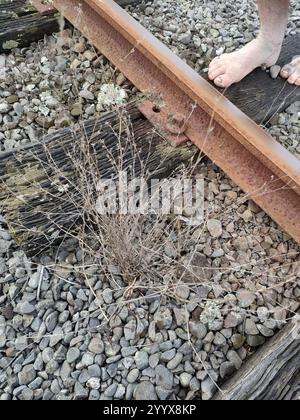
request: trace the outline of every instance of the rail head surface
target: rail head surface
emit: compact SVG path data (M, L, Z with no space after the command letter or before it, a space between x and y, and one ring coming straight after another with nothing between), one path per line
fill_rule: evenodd
M225 98L214 88L132 18L112 0L54 0L55 7L96 46L103 55L113 64L149 99L156 100L157 98L168 116L183 115L186 121L184 134L214 162L287 232L300 244L300 162Z

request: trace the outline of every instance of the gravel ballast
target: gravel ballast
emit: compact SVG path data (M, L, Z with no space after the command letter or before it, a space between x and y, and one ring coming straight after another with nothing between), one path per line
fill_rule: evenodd
M206 159L198 165L197 175L204 180L206 209L209 214L209 223L186 231L183 226L189 216L184 217L176 229L169 230L165 220L154 227L161 231L161 243L155 258L148 251L149 269L129 284L122 275L123 267L100 256L83 257L84 251L76 239L70 237L58 248L31 260L17 247L7 230L4 220L0 217L0 400L100 400L125 399L172 400L211 399L224 380L239 368L248 356L278 331L299 308L300 288L300 270L299 247L227 178L221 170ZM83 118L98 116L105 110L136 97L136 92L129 82L100 55L76 32L63 31L62 36L55 35L27 49L13 51L8 57L0 56L0 146L2 151L33 141L59 127L72 124ZM137 5L132 13L199 71L206 68L211 56L226 46L230 51L246 41L259 26L252 1L236 1L231 4L211 1L182 1L177 3L166 0ZM298 139L296 111L291 109L276 117L280 120L271 129L285 131L288 139ZM295 5L289 27L289 34L295 33L300 7ZM150 221L146 219L141 225L141 231L148 241Z

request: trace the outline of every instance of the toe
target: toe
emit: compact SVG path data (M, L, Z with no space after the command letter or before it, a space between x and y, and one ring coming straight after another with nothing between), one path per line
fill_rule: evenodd
M221 66L209 72L209 79L212 80L213 80L222 75L225 73L225 68Z
M295 56L292 61L292 62L283 67L281 74L282 77L287 79L288 83L293 84L299 86L300 70L300 58L299 56Z
M281 71L281 76L284 78L288 79L290 76L293 70L292 66L291 65L287 65L283 67Z
M223 66L223 63L219 60L220 61L213 62L210 64L209 69L209 73L213 72L214 71Z
M211 64L216 64L220 62L222 56L218 56L216 57L212 60Z
M214 81L215 85L221 88L226 88L232 85L232 81L228 75L224 74L215 78Z
M300 77L296 80L295 84L296 86L300 86Z
M291 74L288 79L288 82L291 84L297 84L297 81L300 77L300 69L296 68L298 69L294 69L294 70Z

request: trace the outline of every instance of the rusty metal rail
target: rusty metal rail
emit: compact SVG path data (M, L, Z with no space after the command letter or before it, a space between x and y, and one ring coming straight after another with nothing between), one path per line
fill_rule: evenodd
M76 27L142 92L152 99L153 107L146 106L143 110L150 120L161 112L166 118L164 126L169 126L173 137L177 131L181 141L184 135L197 146L214 162L287 232L300 244L300 161L257 125L144 28L125 11L112 0L53 0L54 6Z

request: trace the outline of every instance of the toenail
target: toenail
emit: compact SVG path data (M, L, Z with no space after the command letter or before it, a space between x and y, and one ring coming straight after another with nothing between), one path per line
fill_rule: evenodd
M289 68L285 68L287 69L283 69L282 72L284 75L288 75L289 74L291 69Z
M219 76L216 80L216 81L218 84L222 84L223 83L223 79L220 77Z

